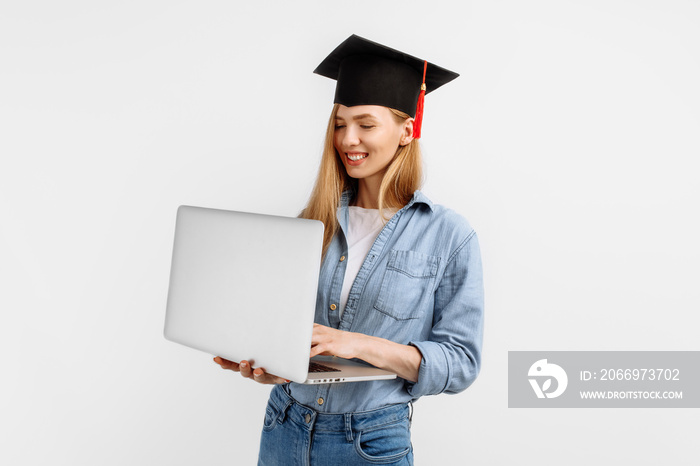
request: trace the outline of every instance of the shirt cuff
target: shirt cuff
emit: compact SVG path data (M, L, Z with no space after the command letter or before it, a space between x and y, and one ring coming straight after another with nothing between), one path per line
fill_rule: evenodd
M422 355L417 382L407 382L407 390L412 397L417 398L426 395L434 395L444 392L448 386L451 370L449 360L446 355L444 350L439 343L431 341L424 341L422 342L410 342L409 345L416 347L420 351Z

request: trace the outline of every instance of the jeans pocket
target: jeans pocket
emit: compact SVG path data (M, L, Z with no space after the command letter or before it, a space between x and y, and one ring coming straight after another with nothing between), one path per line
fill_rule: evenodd
M279 424L278 420L280 417L281 411L270 399L266 407L265 416L263 426L263 430L267 432L271 431L276 426Z
M389 464L397 462L404 458L412 449L410 438L410 431L408 419L404 420L369 430L358 431L355 436L354 445L358 455L368 462L375 464Z
M407 320L420 318L427 307L427 300L432 299L432 290L439 267L440 257L432 256L413 251L391 250L377 299L374 306L376 310L397 320Z

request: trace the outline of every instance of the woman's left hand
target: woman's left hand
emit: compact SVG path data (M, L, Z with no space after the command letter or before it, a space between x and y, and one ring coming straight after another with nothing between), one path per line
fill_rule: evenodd
M412 382L416 382L418 378L422 355L418 348L414 346L400 344L384 339L363 334L339 330L314 323L310 356L323 355L336 356L347 359L358 358L377 367L395 372L399 377Z
M349 359L358 357L361 352L361 345L366 336L362 334L339 330L328 327L315 323L313 329L310 358L317 355L329 355Z

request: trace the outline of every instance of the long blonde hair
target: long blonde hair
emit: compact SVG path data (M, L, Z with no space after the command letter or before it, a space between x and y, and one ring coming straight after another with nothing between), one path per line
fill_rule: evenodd
M335 104L331 113L327 127L322 157L315 185L306 206L299 216L303 218L321 220L325 226L323 248L323 256L339 228L337 213L342 193L349 190L352 197L357 193L358 181L349 176L334 146L335 121L339 104ZM396 154L388 166L381 183L378 200L380 215L383 215L383 210L389 208L400 209L408 203L416 190L421 187L423 174L421 153L418 139L413 139L408 145L398 147ZM399 123L411 117L407 114L394 109L390 109Z

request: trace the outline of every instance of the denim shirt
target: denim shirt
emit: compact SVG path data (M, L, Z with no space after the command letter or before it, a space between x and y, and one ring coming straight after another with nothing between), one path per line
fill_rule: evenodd
M480 368L483 327L483 288L481 258L476 234L465 219L450 209L434 204L421 191L416 191L411 201L394 215L380 232L363 263L351 288L344 314L339 319L339 305L348 252L345 234L348 228L350 194L344 192L338 212L340 229L331 242L321 267L314 322L342 330L362 333L417 347L422 355L417 383L401 379L310 385L290 383L283 388L300 403L321 412L338 413L365 411L393 404L415 400L424 395L462 392L476 379Z

